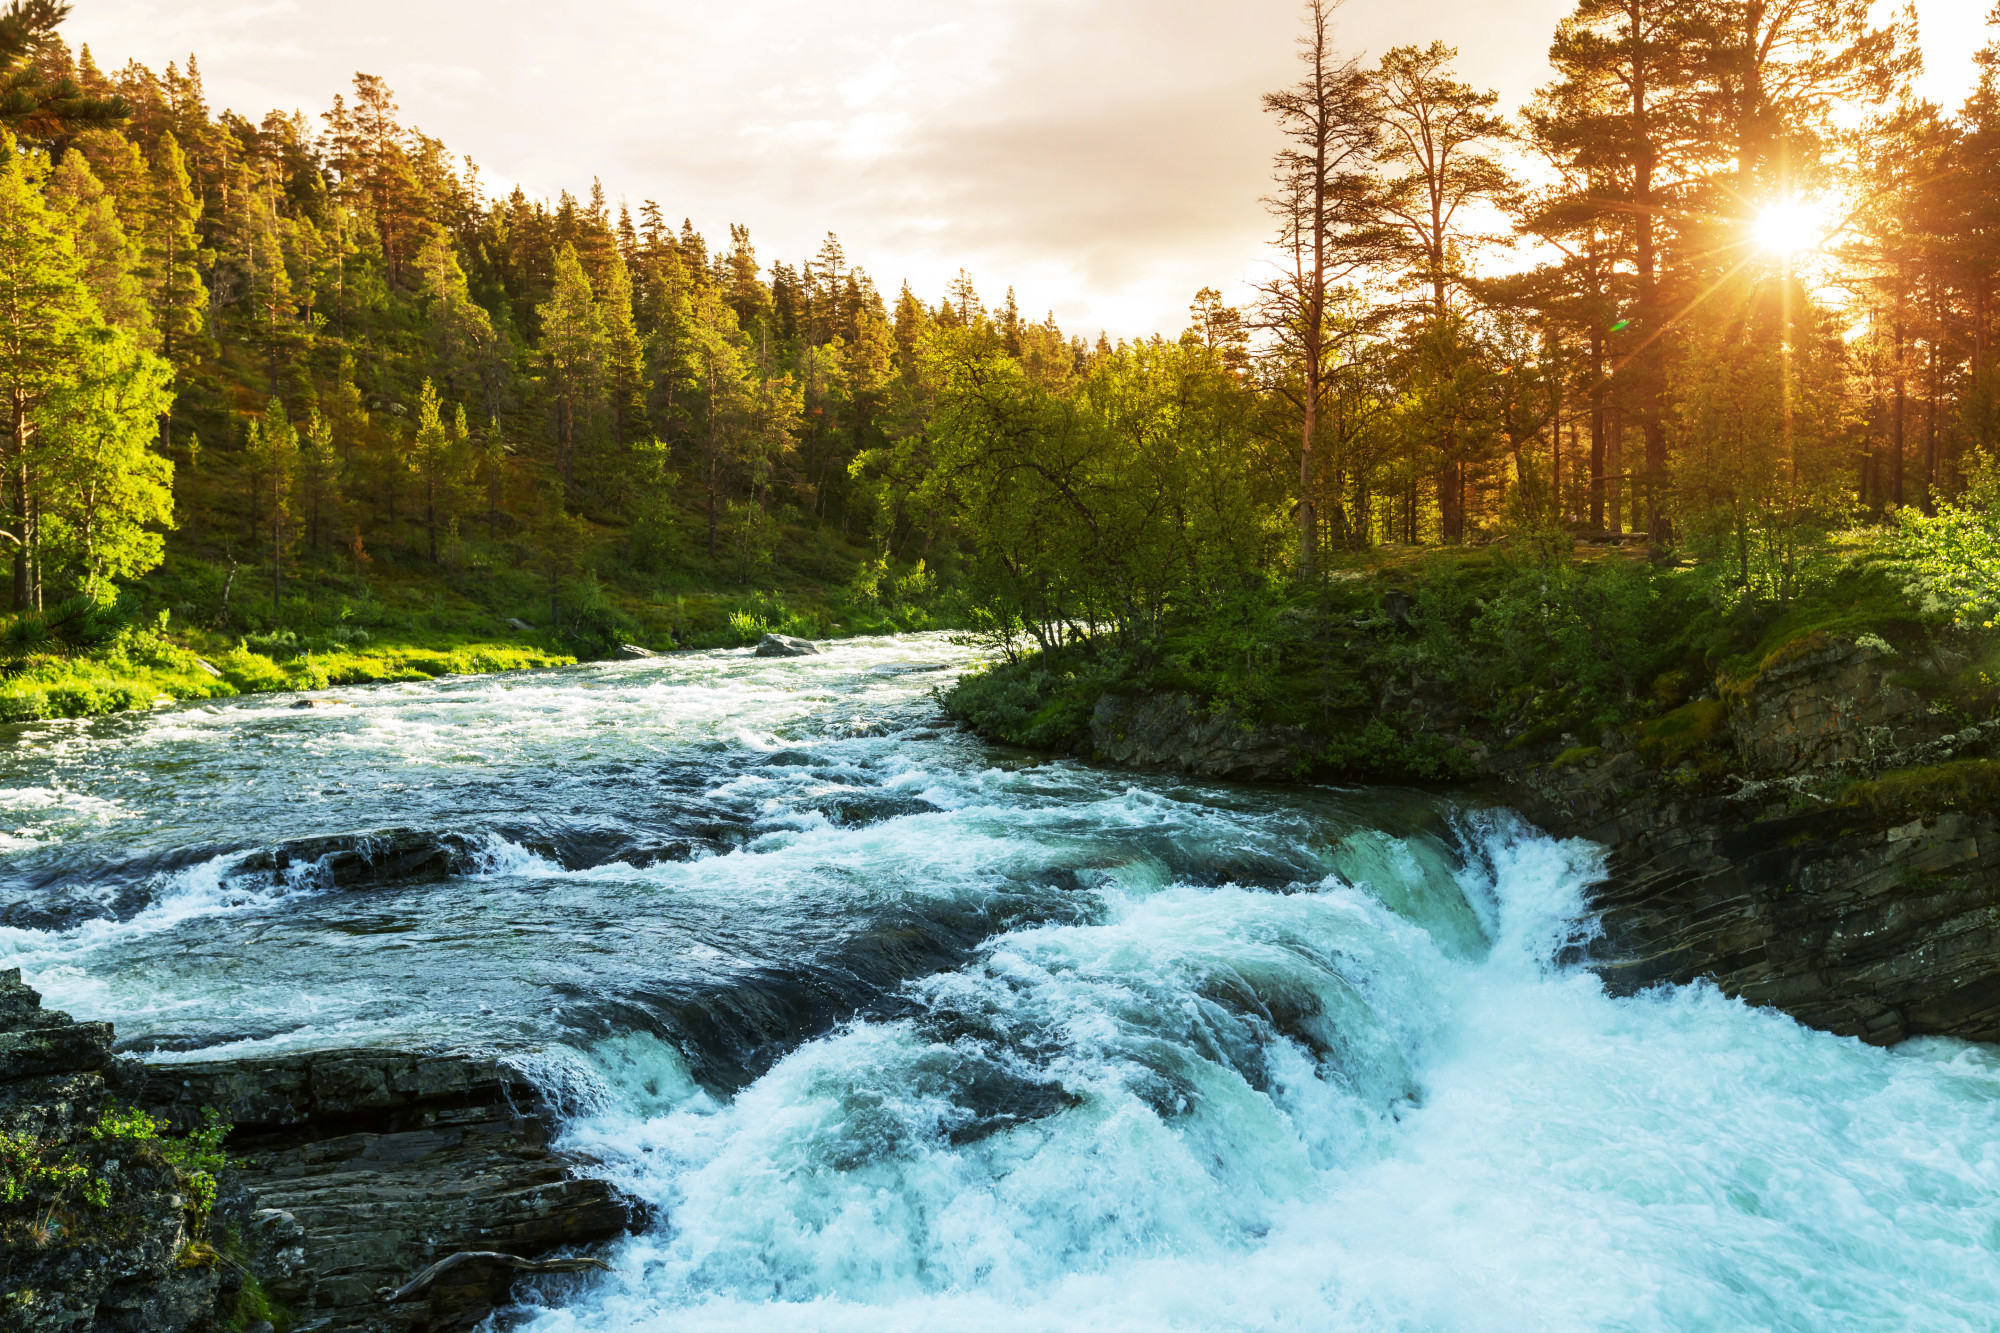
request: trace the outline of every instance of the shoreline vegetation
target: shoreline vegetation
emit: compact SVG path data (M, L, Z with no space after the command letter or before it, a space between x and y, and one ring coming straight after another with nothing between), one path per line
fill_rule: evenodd
M1607 727L1645 730L1647 753L1696 752L1732 684L1823 621L1929 660L1988 660L1981 634L2000 612L2000 369L1995 366L2000 43L1957 110L1916 100L1913 21L1849 0L1793 6L1578 7L1551 38L1552 81L1514 113L1458 77L1448 41L1349 59L1329 0L1306 0L1297 82L1262 99L1281 137L1269 196L1276 266L1237 303L1204 287L1179 334L1095 341L983 294L964 271L937 300L881 290L831 233L808 261L764 260L742 224L716 244L654 200L621 200L600 181L550 201L488 191L470 161L407 122L388 83L366 72L317 115L212 108L197 63L111 66L61 40L65 5L34 0L0 9L0 287L32 298L0 308L0 554L11 567L11 611L0 619L0 719L91 714L176 698L538 665L684 647L948 626L978 636L1007 660L953 695L960 712L999 736L1072 750L1107 690L1182 692L1241 721L1311 734L1317 770L1387 781L1463 781L1492 752L1599 749ZM1954 675L1932 701L1976 712L1992 699Z

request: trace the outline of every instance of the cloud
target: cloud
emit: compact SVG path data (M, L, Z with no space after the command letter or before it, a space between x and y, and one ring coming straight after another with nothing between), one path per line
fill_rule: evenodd
M653 199L716 238L747 222L765 259L810 257L830 229L888 291L905 278L933 300L962 265L994 296L1013 285L1026 309L1051 309L1076 332L1178 330L1191 293L1203 284L1235 289L1263 263L1267 223L1258 203L1274 143L1257 95L1294 77L1295 0L982 0L939 7L933 0L600 0L561 8L522 0L347 0L342 5L226 0L79 0L68 30L110 68L133 56L157 67L197 51L213 103L256 117L270 107L322 110L359 69L384 76L397 91L406 120L480 162L489 185L547 196L601 179L614 198ZM1544 52L1567 0L1352 0L1337 16L1342 44L1365 53L1442 36L1460 46L1462 74L1516 106L1548 77ZM1963 0L1919 0L1954 45L1933 49L1932 88L1945 87L1980 36Z

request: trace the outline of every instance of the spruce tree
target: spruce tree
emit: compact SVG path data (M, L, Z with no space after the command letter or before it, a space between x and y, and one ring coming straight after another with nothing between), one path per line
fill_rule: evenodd
M251 472L253 525L261 512L264 530L268 534L271 559L274 619L280 614L284 561L295 536L295 485L300 453L298 436L280 399L273 396L263 416L250 419L246 426L246 458Z

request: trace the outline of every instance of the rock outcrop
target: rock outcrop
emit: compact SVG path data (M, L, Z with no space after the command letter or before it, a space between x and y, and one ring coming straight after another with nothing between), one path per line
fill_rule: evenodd
M1172 693L1153 695L1106 694L1098 700L1091 718L1090 737L1094 756L1104 761L1139 768L1167 769L1201 776L1245 780L1272 780L1289 775L1310 745L1303 733L1282 729L1253 727L1241 721L1227 705L1208 707L1188 694Z
M1728 727L1745 771L1762 776L1797 774L1808 770L1858 764L1875 768L1894 763L1898 756L1951 730L1918 693L1891 680L1896 659L1883 646L1818 635L1796 644L1780 661L1768 665L1742 688L1729 693Z
M1536 782L1517 780L1507 797L1544 828L1603 842L1612 849L1609 878L1592 895L1604 931L1589 957L1612 988L1622 992L1707 977L1730 995L1784 1010L1809 1025L1883 1045L1922 1033L2000 1041L2000 822L1991 811L1944 810L1927 813L1851 804L1802 809L1788 788L1755 787L1727 796L1690 794L1651 774L1628 751Z
M112 1101L110 1079L119 1073L109 1024L76 1022L64 1013L45 1009L16 969L0 973L0 1130L6 1137L0 1168L8 1188L0 1194L0 1326L12 1333L174 1333L207 1327L215 1312L222 1274L197 1254L190 1263L189 1216L177 1173L141 1144L89 1134Z
M799 638L767 632L756 646L755 656L769 658L790 658L817 655L820 651L812 642Z
M1900 676L1950 676L1960 662L1900 660L1884 643L1821 634L1798 642L1745 681L1722 681L1705 706L1713 727L1692 756L1647 752L1642 734L1611 729L1595 747L1552 741L1524 751L1470 730L1447 701L1405 700L1397 725L1462 751L1480 766L1483 792L1558 835L1589 838L1610 847L1609 878L1594 893L1603 933L1589 960L1621 991L1708 978L1729 994L1782 1009L1813 1026L1883 1044L1924 1033L2000 1042L2000 763L1987 759L2000 745L2000 718L1974 722L1925 697ZM1244 725L1226 708L1171 694L1105 694L1091 716L1090 747L1099 761L1225 778L1266 780L1290 776L1315 749L1313 737Z
M1984 759L2000 735L2000 720L1971 724L1893 680L1894 659L1880 645L1822 636L1804 642L1749 680L1726 688L1728 773L1706 778L1690 764L1668 772L1645 762L1627 735L1615 732L1568 764L1521 767L1508 774L1500 794L1544 828L1608 845L1610 877L1593 895L1604 931L1592 959L1610 984L1622 991L1707 977L1728 994L1782 1009L1809 1025L1883 1044L1926 1033L2000 1041L2000 810L1991 798L2000 776Z
M589 1159L549 1148L554 1117L529 1079L493 1055L431 1050L341 1050L274 1057L146 1066L139 1090L141 1100L178 1124L189 1124L202 1108L214 1107L236 1127L229 1147L240 1164L229 1176L217 1216L243 1238L250 1268L305 1327L373 1333L433 1333L470 1328L506 1300L517 1273L582 1265L521 1262L611 1239L634 1224L635 1208L603 1181L579 1175ZM390 1299L427 1269L469 1255L398 1300Z
M240 1320L239 1292L254 1278L261 1296L288 1311L294 1328L359 1333L441 1333L470 1329L508 1299L517 1277L602 1266L582 1249L625 1233L638 1218L637 1208L602 1181L583 1174L590 1160L550 1148L555 1115L526 1076L492 1053L439 1050L341 1050L252 1058L147 1065L112 1055L112 1028L45 1009L15 971L0 973L0 1184L0 1328L17 1333L218 1333ZM143 1108L171 1134L197 1129L211 1109L232 1125L220 1196L203 1228L191 1181L172 1165L159 1138L93 1134L108 1109Z

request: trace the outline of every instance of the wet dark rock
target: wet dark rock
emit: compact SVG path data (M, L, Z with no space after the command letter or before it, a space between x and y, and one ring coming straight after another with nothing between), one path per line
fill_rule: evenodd
M1400 727L1456 746L1478 765L1486 792L1556 835L1588 838L1609 847L1608 878L1592 893L1603 931L1588 959L1619 991L1710 978L1727 994L1781 1009L1809 1025L1882 1044L1925 1033L2000 1042L2000 803L1989 799L1856 801L1842 793L1882 775L1991 755L2000 744L2000 718L1969 723L1899 682L1896 656L1881 643L1818 634L1793 646L1748 681L1719 681L1723 724L1716 738L1723 771L1683 763L1665 771L1639 752L1632 735L1613 729L1587 748L1570 739L1514 749L1465 722L1451 699L1390 692L1383 703ZM1315 748L1311 737L1250 728L1184 694L1103 696L1090 726L1095 757L1110 762L1220 777L1267 779L1286 776Z
M216 1106L236 1127L229 1148L243 1162L226 1180L217 1218L243 1236L251 1269L304 1326L369 1333L429 1333L470 1328L508 1298L512 1277L490 1261L471 1266L461 1277L389 1300L424 1270L465 1251L529 1261L617 1237L639 1220L638 1208L603 1182L577 1174L594 1164L585 1156L550 1149L555 1117L534 1084L494 1054L449 1050L337 1050L307 1054L148 1066L134 1080L138 1098L178 1124L191 1124L203 1107Z
M495 1054L444 1050L349 1050L151 1066L111 1056L112 1027L49 1011L14 971L0 973L0 1130L38 1140L45 1155L66 1153L110 1189L108 1208L73 1197L52 1208L35 1199L0 1206L0 1327L11 1333L221 1333L246 1270L293 1313L293 1327L365 1333L434 1333L471 1328L508 1298L515 1275L583 1268L574 1251L622 1234L638 1221L639 1210L601 1181L580 1176L590 1159L549 1148L555 1117L533 1084ZM154 1155L128 1141L92 1139L87 1131L113 1102L146 1107L178 1133L193 1129L211 1107L236 1126L227 1147L233 1160L207 1235L233 1247L227 1265L194 1250L178 1176ZM466 1252L459 1276L387 1300L429 1267Z
M339 698L308 698L295 701L291 706L294 710L307 710L328 708L347 705L347 701Z
M1091 718L1090 737L1096 758L1133 767L1175 770L1200 776L1268 781L1290 774L1309 747L1305 735L1286 729L1255 727L1241 721L1227 705L1207 707L1190 695L1174 693L1155 695L1107 694L1100 698Z
M87 1132L112 1101L107 1071L115 1078L121 1067L110 1054L111 1027L101 1023L79 1023L60 1011L46 1010L15 969L0 973L0 1130L35 1141L37 1154L50 1163L66 1158L103 1183L107 1193L102 1208L73 1192L59 1201L31 1196L10 1204L0 1200L0 1326L14 1333L172 1333L209 1328L220 1277L211 1264L180 1265L191 1236L174 1172L129 1143L95 1141Z
M467 835L415 829L391 829L296 840L252 854L241 863L241 871L315 875L326 887L343 888L463 873L477 865L479 848Z
M818 655L819 649L808 640L768 632L755 647L755 656L770 658L786 658Z

